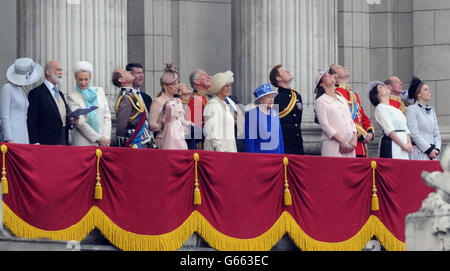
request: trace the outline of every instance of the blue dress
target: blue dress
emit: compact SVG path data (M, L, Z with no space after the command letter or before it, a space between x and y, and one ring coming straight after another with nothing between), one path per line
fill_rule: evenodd
M271 109L269 110L270 114L269 115L260 110L259 106L246 112L245 123L245 152L252 153L263 153L284 154L284 145L282 131L278 112Z

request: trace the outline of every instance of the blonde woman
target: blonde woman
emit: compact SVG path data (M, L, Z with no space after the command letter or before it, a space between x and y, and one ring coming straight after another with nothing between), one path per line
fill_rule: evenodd
M230 108L226 103L225 100L231 93L231 86L234 82L234 74L230 71L216 74L212 79L210 93L213 97L207 104L204 110L204 114L205 122L204 129L206 133L205 146L205 150L221 152L237 152L237 150L234 130L235 124L235 120L232 112Z
M97 146L108 147L111 143L111 131L112 127L111 120L111 114L103 88L91 86L91 81L93 74L93 67L89 62L81 61L76 64L74 68L74 74L76 82L76 89L68 97L68 104L72 112L80 108L87 108L95 105L97 109L87 115L80 116L79 121L72 133L72 145L77 146Z

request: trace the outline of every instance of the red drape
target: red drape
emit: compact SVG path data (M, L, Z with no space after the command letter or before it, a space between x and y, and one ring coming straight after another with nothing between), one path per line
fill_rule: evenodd
M243 240L257 238L270 230L285 212L290 214L306 235L319 242L337 243L349 240L359 232L371 216L376 216L395 238L405 243L405 216L419 210L422 202L432 190L421 179L421 171L442 171L439 162L419 161L404 161L388 159L347 159L265 154L242 154L199 152L200 158L198 165L199 184L203 205L194 206L195 165L192 151L169 151L104 148L100 163L100 173L103 197L100 201L94 199L97 170L96 147L59 147L9 144L5 159L9 193L3 197L4 203L26 225L44 231L62 231L80 222L93 207L97 207L120 229L133 234L147 236L159 236L175 231L196 211L201 214L212 227L225 236ZM288 173L288 183L294 205L287 207L283 204L285 185L283 158L289 158ZM372 161L377 161L376 185L380 211L371 211L371 204L373 181ZM19 236L24 233L14 232Z

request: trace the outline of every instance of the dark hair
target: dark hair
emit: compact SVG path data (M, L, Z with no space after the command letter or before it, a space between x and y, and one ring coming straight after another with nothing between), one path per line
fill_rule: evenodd
M378 86L380 85L378 85L374 86L370 91L369 94L369 98L373 106L377 107L380 103L379 99L378 98Z
M137 63L129 63L126 67L126 71L128 71L132 72L134 68L137 68L144 69L144 68L141 64Z
M321 79L320 80L318 83L314 92L316 93L315 100L316 100L322 96L325 92L325 89L322 85L321 87L321 83L324 81Z
M315 90L316 95L315 100L316 100L322 96L325 92L325 90L323 86L320 86L321 82L322 84L322 79L319 80L321 81L319 81L317 86ZM319 120L317 116L317 114L314 108L315 118L315 120L314 118L315 123L320 124Z
M113 85L119 88L123 87L122 86L122 84L119 80L122 78L122 74L120 72L116 71L114 71L112 75L112 81Z
M277 77L280 75L279 70L282 66L282 64L278 64L280 65L275 66L271 71L269 76L271 84L276 87L279 87Z
M387 86L388 85L392 85L392 80L390 79L388 79L383 83Z

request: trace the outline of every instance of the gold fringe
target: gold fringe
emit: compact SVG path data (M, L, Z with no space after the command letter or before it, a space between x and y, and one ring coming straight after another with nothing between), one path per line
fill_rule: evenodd
M8 149L6 145L2 145L1 147L2 157L2 162L3 160L2 167L2 176L1 180L2 190L2 194L5 195L9 193L8 182L6 176L6 166L5 159Z
M94 210L90 210L84 218L78 223L66 229L58 231L47 231L39 229L30 225L24 221L19 217L3 202L2 208L3 212L3 222L6 228L7 228L16 236L20 238L29 239L46 239L58 241L70 241L72 240L80 242L93 230L95 229L95 214Z
M406 245L393 236L377 217L371 216L368 221L356 235L347 241L336 243L328 243L315 240L307 235L300 227L292 216L285 211L273 226L265 233L253 239L240 239L227 236L215 229L199 212L195 211L180 227L169 233L153 236L136 234L123 230L118 226L97 207L93 207L80 222L67 229L59 231L44 231L29 225L13 213L6 204L3 204L4 224L17 237L30 239L71 240L82 241L94 228L98 228L110 242L121 250L130 251L175 251L181 248L186 241L196 232L212 247L220 251L268 251L287 233L299 248L304 251L361 251L374 235L388 251L406 251Z

